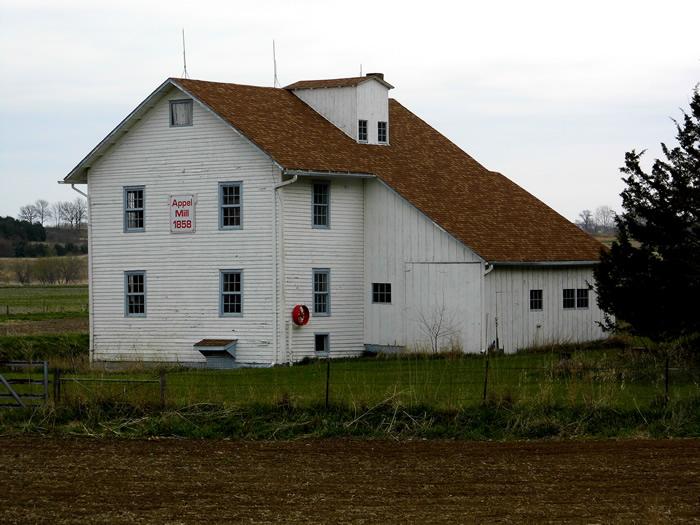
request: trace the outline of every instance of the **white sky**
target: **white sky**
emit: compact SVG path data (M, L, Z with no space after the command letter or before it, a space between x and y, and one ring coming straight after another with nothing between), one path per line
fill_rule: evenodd
M463 2L321 1L133 2L0 0L0 179L3 184L0 215L16 215L20 205L42 198L52 201L76 197L70 189L55 184L127 114L165 78L182 74L181 27L185 27L190 78L263 85L272 85L271 40L276 39L279 80L284 85L300 79L356 76L362 63L364 72L381 71L395 87L390 94L490 169L500 171L572 220L580 210L608 204L619 210L620 173L625 151L648 148L650 158L660 155L659 141L672 142L675 134L669 117L680 117L680 108L687 108L693 86L700 81L700 1L628 2L619 1L557 2L519 1Z

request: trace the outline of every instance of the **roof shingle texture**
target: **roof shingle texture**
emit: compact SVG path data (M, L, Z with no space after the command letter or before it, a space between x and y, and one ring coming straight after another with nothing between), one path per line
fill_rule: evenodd
M288 90L299 89L333 88L338 87L347 87L356 86L372 78L373 77L361 76L359 77L353 77L332 79L310 80L306 80L298 81L283 88Z
M391 124L390 146L359 144L286 89L261 87L183 79L171 80L216 112L286 169L374 174L437 224L489 262L514 262L596 261L603 245L500 173L489 171L445 137L393 99L389 99L389 117Z

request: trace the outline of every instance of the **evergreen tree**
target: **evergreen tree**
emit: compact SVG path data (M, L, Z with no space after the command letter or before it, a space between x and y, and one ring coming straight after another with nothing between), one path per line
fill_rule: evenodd
M676 123L678 145L671 149L661 143L665 160L656 159L649 174L639 165L643 152L632 151L625 154L625 165L621 170L626 187L622 193L623 213L616 218L618 237L608 252L602 253L601 262L595 270L599 305L606 314L629 324L633 333L661 341L700 332L700 90L696 85L690 104L690 113L683 112L683 120ZM607 326L612 326L611 318L607 317Z

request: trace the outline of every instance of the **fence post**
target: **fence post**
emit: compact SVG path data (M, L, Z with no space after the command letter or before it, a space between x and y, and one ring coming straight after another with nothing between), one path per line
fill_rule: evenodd
M329 407L329 395L330 373L330 354L329 351L326 360L326 373L325 396L325 408L328 409Z
M55 368L53 376L53 386L54 404L60 403L61 395L61 372L60 368Z
M160 370L159 382L160 392L160 404L161 408L164 408L166 399L165 397L166 383L166 374L165 370Z
M483 393L482 401L485 403L486 402L487 394L488 379L489 365L488 348L487 350L485 364L484 380Z
M664 392L665 394L664 399L666 404L668 404L670 398L669 395L669 357L667 353L665 360L664 384Z
M48 376L49 374L48 365L48 361L44 361L42 369L43 375L43 400L45 405L48 401L49 397L49 380Z

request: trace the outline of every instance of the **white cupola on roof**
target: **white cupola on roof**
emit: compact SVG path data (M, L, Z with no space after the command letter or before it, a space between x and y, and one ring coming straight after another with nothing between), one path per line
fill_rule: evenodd
M388 105L388 91L394 87L385 81L383 73L369 73L365 76L348 78L299 81L285 87L349 136L361 143L384 145L390 143Z

